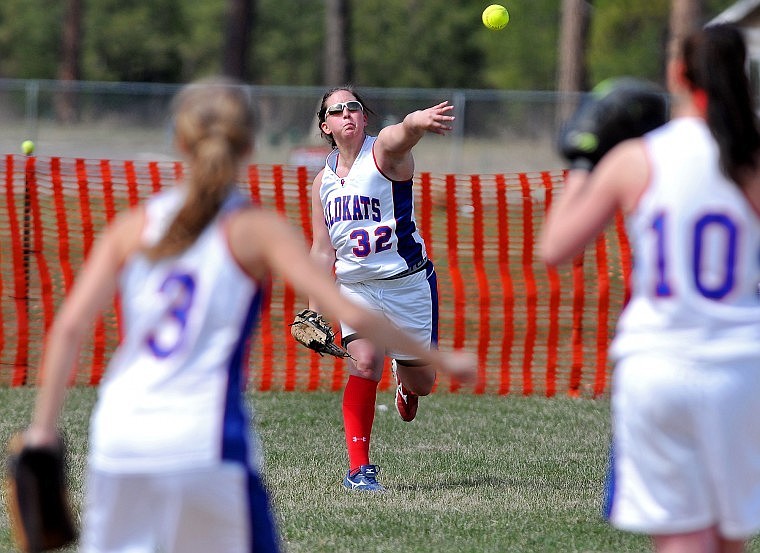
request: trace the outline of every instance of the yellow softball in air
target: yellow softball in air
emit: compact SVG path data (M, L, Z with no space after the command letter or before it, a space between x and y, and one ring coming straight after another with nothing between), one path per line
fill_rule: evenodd
M502 30L509 22L510 17L507 10L504 6L497 4L492 4L485 8L482 14L482 19L484 26L491 30Z

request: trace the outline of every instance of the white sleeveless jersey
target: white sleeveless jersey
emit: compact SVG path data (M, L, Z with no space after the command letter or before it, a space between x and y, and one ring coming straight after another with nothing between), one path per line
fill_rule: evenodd
M228 460L249 464L254 441L242 392L246 381L247 342L258 314L262 294L260 289L239 267L230 253L220 220L224 212L244 203L242 195L235 193L228 198L219 216L207 227L192 246L180 255L153 263L139 252L128 259L120 276L120 294L123 313L123 340L110 363L100 387L98 403L92 417L90 463L96 469L111 472L151 472L206 467ZM144 243L153 244L163 234L183 200L184 189L176 188L155 196L147 202Z
M618 359L633 352L666 351L697 362L728 362L732 359L760 359L760 220L738 186L726 178L720 170L717 145L703 120L695 118L678 118L645 136L645 141L651 164L652 177L635 210L627 219L627 227L634 253L631 299L621 316L610 352Z
M338 280L347 283L391 277L423 266L426 260L426 252L424 243L418 232L415 219L412 179L401 182L393 181L384 176L377 167L373 153L373 147L376 137L366 136L361 150L348 175L342 179L336 173L338 150L334 150L327 158L320 190L320 195L325 220L333 247L336 251L335 273Z

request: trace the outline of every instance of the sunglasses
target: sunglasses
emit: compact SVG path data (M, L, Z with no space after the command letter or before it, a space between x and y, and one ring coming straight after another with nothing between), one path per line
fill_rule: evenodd
M350 101L339 103L334 104L326 108L326 115L343 114L344 109L348 109L350 112L363 111L363 106L358 100Z

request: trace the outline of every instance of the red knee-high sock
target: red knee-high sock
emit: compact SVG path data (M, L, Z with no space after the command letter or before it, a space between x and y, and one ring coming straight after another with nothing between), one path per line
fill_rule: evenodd
M346 439L350 469L354 470L362 465L369 464L369 456L370 438L375 412L376 393L378 382L355 376L350 374L345 388L342 405L345 435Z

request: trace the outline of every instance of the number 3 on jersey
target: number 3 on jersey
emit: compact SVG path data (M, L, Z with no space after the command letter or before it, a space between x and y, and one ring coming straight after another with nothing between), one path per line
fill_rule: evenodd
M353 248L352 252L357 257L363 258L369 256L372 252L377 253L391 249L391 242L393 235L393 230L387 226L380 226L375 228L371 235L367 229L356 229L351 232L350 237L356 244Z
M188 320L188 313L193 303L193 299L196 286L192 275L185 273L170 273L159 288L160 293L169 298L171 302L165 314L158 322L155 329L148 335L147 340L148 347L156 357L164 358L170 355L179 348L183 341Z

